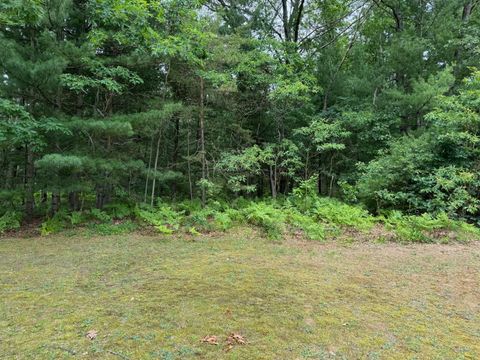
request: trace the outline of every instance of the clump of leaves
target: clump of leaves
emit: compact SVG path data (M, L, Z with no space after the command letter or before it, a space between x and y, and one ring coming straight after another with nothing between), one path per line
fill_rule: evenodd
M249 206L241 210L241 213L246 223L260 227L266 234L269 238L276 239L280 238L285 231L285 223L286 217L285 212L280 209L276 208L271 204L268 204L264 202L254 203L252 202Z
M94 208L90 210L90 216L94 219L104 223L109 222L112 220L111 216L106 212L96 208Z
M315 240L319 241L324 240L325 236L325 229L324 225L307 215L302 214L294 209L290 209L288 216L288 222L293 228L297 230L301 230L305 237L311 240Z
M6 232L7 231L15 230L19 228L20 228L22 218L21 213L16 212L12 211L8 211L0 217L0 234L2 234Z
M245 337L239 334L236 333L232 333L227 337L226 342L226 350L227 352L231 350L232 350L235 345L244 345L247 343Z
M143 222L154 227L158 232L165 234L171 234L179 230L181 222L184 216L184 211L176 211L171 207L167 205L163 205L157 208L144 208L146 209L136 208L135 213L136 217Z
M201 209L193 212L188 216L184 220L183 225L190 229L194 229L197 232L208 232L214 230L213 218L214 220L215 211L207 207L208 208Z
M202 338L201 342L206 343L210 345L219 345L217 336L213 335L208 335L203 338Z
M68 217L72 226L76 226L81 224L82 223L86 220L86 217L84 213L79 211L75 211L68 215Z
M48 235L60 232L66 228L67 226L68 216L66 213L62 212L58 212L53 216L49 218L48 218L41 224L40 233L41 231L41 236L48 236Z
M111 215L112 218L117 219L124 219L130 217L134 215L134 209L130 204L124 203L112 203L114 204L110 204L105 207L106 212Z
M315 209L313 211L315 219L330 224L337 226L345 226L354 228L360 230L368 230L372 228L375 222L375 218L366 211L360 207L349 205L341 202L335 199L327 198L319 198L315 205Z
M387 227L395 232L398 240L402 242L417 242L426 243L438 241L439 236L443 236L448 240L447 233L455 234L456 240L466 240L470 238L480 238L480 230L472 225L463 222L450 219L445 213L440 213L436 215L425 213L420 216L408 215L404 215L398 211L391 211L383 220Z

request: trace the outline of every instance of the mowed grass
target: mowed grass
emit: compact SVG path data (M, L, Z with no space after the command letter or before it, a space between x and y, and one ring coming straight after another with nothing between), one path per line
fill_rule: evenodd
M58 235L44 238L0 239L0 358L13 359L290 359L480 359L480 244L463 245L327 244L289 240L274 242L262 238L250 229L238 229L228 234L190 238L135 235L97 237ZM247 345L237 345L227 353L224 339L233 332L246 337ZM209 345L199 341L207 335L218 335L219 345ZM93 340L87 339L85 334L94 329L99 335Z

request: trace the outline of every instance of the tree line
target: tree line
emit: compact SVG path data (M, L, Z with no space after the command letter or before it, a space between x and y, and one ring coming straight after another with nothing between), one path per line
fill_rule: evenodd
M211 199L239 197L280 197L290 193L300 181L316 177L319 194L362 204L375 214L392 208L413 214L446 212L451 217L476 222L480 220L479 132L480 128L480 1L474 0L162 0L4 0L0 5L0 175L0 214L12 208L23 213L26 219L53 215L61 209L75 211L120 202L156 204L157 199L197 199L206 205Z

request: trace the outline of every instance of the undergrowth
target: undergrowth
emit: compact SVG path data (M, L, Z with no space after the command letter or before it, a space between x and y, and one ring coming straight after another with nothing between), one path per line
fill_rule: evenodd
M88 211L60 212L46 219L40 226L41 235L46 236L69 228L84 227L90 234L111 235L129 233L143 227L150 228L159 233L169 235L176 233L183 233L195 235L212 232L225 232L237 225L255 226L269 238L276 239L293 236L318 241L344 237L345 233L354 242L356 237L373 241L385 239L401 242L427 243L432 242L467 241L480 238L480 229L461 221L453 220L443 213L435 215L425 214L417 216L405 215L398 211L394 211L375 217L359 206L347 204L335 199L317 196L316 179L312 178L300 184L289 197L277 200L252 201L240 197L229 203L220 201L211 201L204 208L199 201L185 201L172 203L158 199L156 206L117 204L111 204L102 210L94 209ZM21 219L16 212L6 212L0 218L0 233L20 228Z

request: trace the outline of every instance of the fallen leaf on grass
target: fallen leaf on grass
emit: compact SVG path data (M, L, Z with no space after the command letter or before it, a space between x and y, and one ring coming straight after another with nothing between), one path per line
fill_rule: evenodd
M234 333L231 333L227 338L226 340L228 348L229 349L230 349L234 346L232 345L242 345L246 344L246 339L242 335Z
M86 337L90 340L94 340L97 336L98 334L96 330L91 330L87 332Z
M218 340L217 336L213 335L208 336L207 334L201 341L205 343L207 343L211 345L218 345Z

